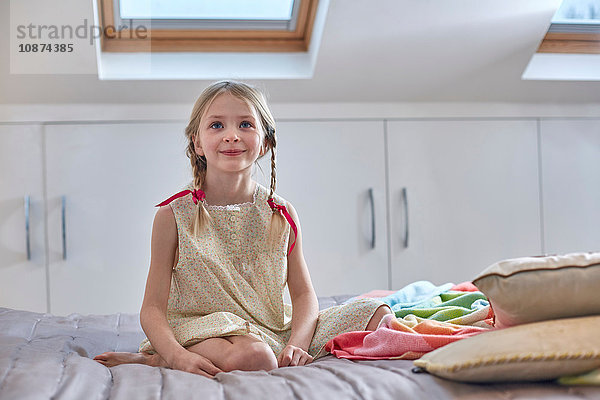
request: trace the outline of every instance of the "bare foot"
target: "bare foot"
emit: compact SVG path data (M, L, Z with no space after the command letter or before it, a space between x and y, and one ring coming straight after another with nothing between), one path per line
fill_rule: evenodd
M117 365L129 363L134 363L143 364L151 366L160 366L167 367L167 364L164 360L158 353L153 354L145 353L113 352L106 352L94 357L94 360L108 367L112 367Z

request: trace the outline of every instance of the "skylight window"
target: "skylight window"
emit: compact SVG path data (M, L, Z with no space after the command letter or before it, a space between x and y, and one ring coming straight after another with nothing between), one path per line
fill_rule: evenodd
M551 21L551 25L537 51L532 57L522 76L524 80L554 80L577 81L600 81L600 0L563 0Z
M193 80L197 79L210 80L229 78L242 79L310 79L313 74L330 0L94 0L98 8L94 16L96 24L102 27L101 41L96 41L98 76L100 80L165 80L174 79ZM242 14L244 10L251 12Z
M99 8L99 15L106 33L102 38L102 52L249 52L307 52L309 47L313 24L319 0L216 0L208 1L172 0L98 0Z
M596 0L564 0L560 7L553 18L551 23L589 24L600 23L600 3Z
M581 32L600 33L600 1L596 0L563 0L563 2L553 18L549 32Z
M120 14L122 19L218 19L223 20L227 19L236 20L291 20L294 0L221 0L217 1L161 0L120 0Z
M589 54L600 54L600 0L563 0L561 5L553 17L549 30L540 46L539 45L538 53L566 53Z

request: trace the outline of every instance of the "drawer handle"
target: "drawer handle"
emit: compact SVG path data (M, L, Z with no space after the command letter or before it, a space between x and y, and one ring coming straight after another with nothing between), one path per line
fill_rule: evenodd
M28 196L30 195L24 196L24 202L25 220L26 246L27 260L31 260L30 236L30 196Z
M408 203L407 188L403 186L402 191L402 198L404 213L404 229L403 246L404 248L408 248L409 244L409 231L408 208Z
M63 260L66 260L67 256L66 241L66 196L62 196L61 214L62 236L62 246Z
M368 193L369 198L370 202L371 218L371 236L370 249L374 249L376 245L376 236L375 215L375 208L374 197L373 188L369 188Z

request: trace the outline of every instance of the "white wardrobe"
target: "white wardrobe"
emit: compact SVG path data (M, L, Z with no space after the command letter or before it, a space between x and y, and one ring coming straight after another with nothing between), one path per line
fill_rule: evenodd
M600 250L600 119L513 119L291 120L278 122L278 192L292 202L300 217L306 258L317 295L355 294L375 289L397 289L418 279L438 283L468 281L490 264L504 258L551 253ZM57 314L139 312L148 268L154 205L179 190L191 179L183 132L185 121L173 122L0 124L0 306ZM265 159L256 179L266 184L271 167Z

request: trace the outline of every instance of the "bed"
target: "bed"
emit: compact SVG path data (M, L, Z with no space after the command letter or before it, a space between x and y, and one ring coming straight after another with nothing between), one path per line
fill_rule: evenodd
M73 314L66 317L0 308L0 399L171 399L236 399L240 398L315 399L400 399L404 398L449 399L503 399L562 398L585 399L600 398L600 387L561 386L553 382L510 384L467 384L440 379L426 373L414 373L412 360L364 360L354 361L326 356L306 366L281 368L268 372L251 372L237 371L218 374L214 380L175 370L131 364L107 368L90 358L105 351L135 351L144 335L139 324L139 316L134 314L88 315ZM320 309L341 303L352 296L319 297Z

